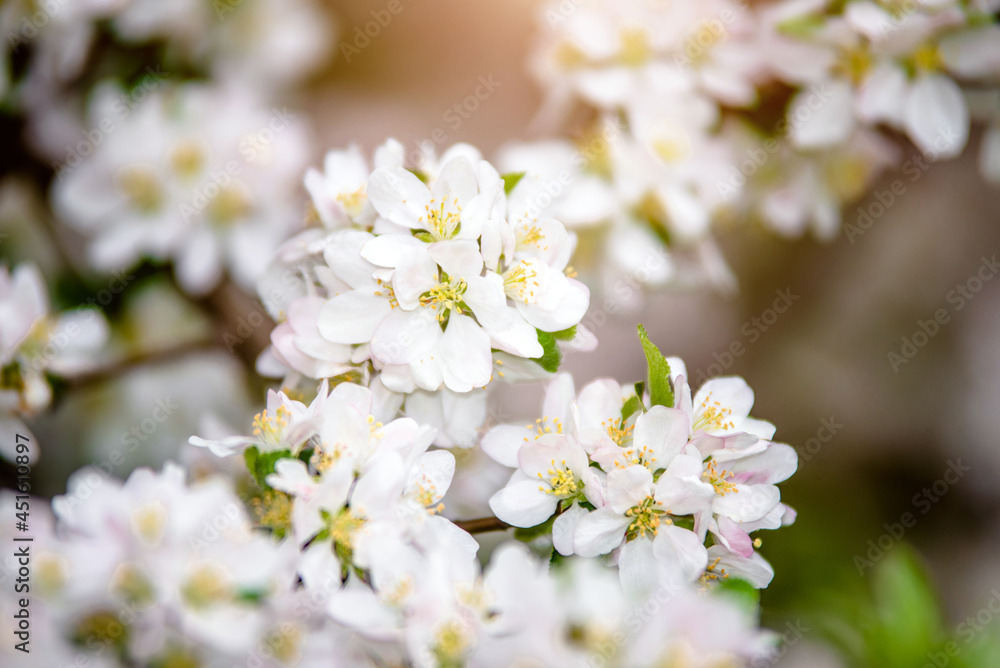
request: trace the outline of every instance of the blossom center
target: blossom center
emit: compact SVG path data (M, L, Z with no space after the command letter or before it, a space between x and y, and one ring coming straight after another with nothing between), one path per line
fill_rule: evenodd
M940 71L943 65L943 61L939 50L935 44L926 43L917 49L913 55L914 66L918 71L926 73L934 73Z
M714 459L709 461L702 475L703 480L711 484L718 495L723 496L730 492L735 493L739 491L734 483L728 481L727 478L732 478L732 473L725 470L717 471L717 463Z
M535 289L539 287L536 273L527 262L522 262L507 270L503 275L504 288L507 295L526 304L531 303L535 298Z
M639 536L645 537L648 533L653 536L657 535L659 526L661 522L668 524L672 523L670 519L665 516L667 512L657 507L655 499L652 495L648 495L642 502L626 511L625 515L633 519L627 530L626 535L627 542L633 540Z
M470 647L471 641L462 623L456 620L452 620L441 625L434 635L434 643L432 647L432 652L441 668L464 665L463 657Z
M451 238L459 231L461 220L461 209L456 198L453 202L454 210L445 211L446 202L442 201L439 206L435 206L435 199L425 208L425 222L428 230L435 239L439 241Z
M202 147L198 142L189 139L179 142L170 152L169 157L169 161L172 168L176 173L184 177L190 177L195 175L201 171L205 163L205 153Z
M329 531L333 542L349 548L353 548L353 537L356 532L363 527L366 521L364 517L352 513L350 509L344 508L336 515L329 519Z
M134 510L131 516L131 525L133 534L148 546L154 546L159 543L165 529L167 514L166 507L159 499L145 504Z
M253 417L253 435L271 444L276 444L280 441L284 429L288 424L290 413L289 409L283 405L278 407L274 413L269 416L267 408Z
M184 599L190 606L197 608L203 608L215 603L221 602L229 598L231 594L231 589L227 578L225 569L218 565L212 564L203 564L190 576L182 587L181 592Z
M543 482L547 482L550 488L548 489L543 485L539 485L539 490L563 499L571 497L577 494L583 486L582 481L578 481L572 471L567 468L566 460L564 459L557 465L556 460L552 458L550 467L547 471L547 479L540 471L537 475Z
M134 209L144 213L152 213L160 209L163 198L163 191L157 175L151 168L145 166L133 165L122 170L119 174L117 181L122 194L128 199Z
M367 201L366 186L362 185L358 190L348 193L341 193L336 196L336 200L340 203L350 216L357 217L361 212L364 206Z
M551 419L547 416L537 419L534 425L529 424L524 427L530 431L535 432L535 441L542 435L553 433L563 434L563 424L559 418L553 418ZM523 440L527 441L529 440L526 436Z
M464 313L461 306L462 298L467 288L467 283L463 280L454 283L450 280L439 284L423 294L420 298L421 305L438 310L438 320L443 321L450 310L454 309L459 314Z
M517 237L517 245L520 247L533 245L546 252L549 247L540 245L545 240L545 236L540 227L536 225L529 225L518 228Z
M730 408L723 406L720 402L711 400L712 393L710 393L702 402L697 413L697 417L692 428L693 431L706 430L731 430L735 428L734 422L729 419L733 413Z
M836 68L839 72L851 81L855 86L859 86L864 82L868 75L873 64L873 59L871 54L867 47L861 45L860 47L845 49L842 53Z

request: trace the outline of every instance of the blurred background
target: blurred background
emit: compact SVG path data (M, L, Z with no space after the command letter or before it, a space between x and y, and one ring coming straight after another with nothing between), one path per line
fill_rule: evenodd
M782 486L782 499L798 510L798 523L765 539L762 551L778 573L762 597L764 624L782 633L797 627L780 665L838 666L858 664L824 643L833 636L844 646L865 642L881 613L872 575L911 545L927 572L942 616L904 629L939 627L934 633L960 637L962 622L993 604L1000 611L1000 341L1000 279L976 284L972 277L993 275L1000 248L1000 193L980 179L973 151L954 161L934 164L859 236L839 235L830 242L782 239L752 226L735 226L720 242L740 287L728 296L708 290L649 293L644 302L620 304L595 331L600 345L593 353L571 355L566 362L579 387L593 378L641 379L646 371L634 326L641 321L664 353L683 357L695 383L711 375L742 375L756 392L754 415L778 425L777 440L793 445L800 453L799 473ZM529 129L542 98L524 63L537 31L538 3L530 0L482 1L402 0L403 10L358 52L343 49L385 1L327 2L339 36L315 74L280 100L306 117L312 129L310 165L319 166L325 150L357 142L367 154L389 135L413 149L430 138L439 151L460 140L480 147L486 156L511 139L533 139ZM256 310L252 297L231 286L196 300L185 297L155 264L145 264L103 310L115 325L108 360L139 355L136 364L57 386L53 409L29 421L44 453L34 469L34 488L45 497L62 492L71 471L123 449L131 432L140 442L113 471L123 479L134 467L179 459L199 463L183 444L211 420L243 428L263 401L265 383L252 374L252 360L266 345L269 326L256 328L230 352L218 338ZM3 150L0 159L0 255L6 264L34 261L45 274L56 309L83 305L107 286L107 276L85 268L79 235L55 218L46 198L53 170L38 153L22 116L12 109L0 116ZM501 415L533 417L543 388L503 386L494 395ZM484 78L497 85L460 123L448 110L471 94ZM849 207L843 219L852 224L901 173L890 171L876 184L873 194ZM150 430L143 427L163 398L178 406ZM1000 622L991 618L977 638L1000 637ZM941 308L949 321L928 328ZM958 286L969 284L969 296L955 297ZM13 474L4 462L5 485Z

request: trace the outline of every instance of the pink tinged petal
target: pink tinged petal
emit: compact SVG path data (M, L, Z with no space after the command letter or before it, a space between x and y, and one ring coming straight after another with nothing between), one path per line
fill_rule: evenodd
M391 392L396 393L407 394L413 392L417 389L410 369L410 365L383 365L379 370L378 380Z
M379 459L378 466L372 466L357 480L351 494L350 503L352 512L368 518L378 517L391 509L398 501L404 489L406 477L402 460L397 456L385 456Z
M618 513L623 514L629 509L641 503L653 490L653 477L651 472L643 466L636 465L621 469L616 469L608 473L607 480L607 500L611 509Z
M422 454L418 462L417 472L414 477L417 483L430 493L430 503L434 504L440 501L451 485L455 470L455 457L451 452L444 450L436 450Z
M784 508L784 513L781 520L782 526L788 526L794 523L797 518L797 511L789 506L782 505Z
M373 162L375 168L392 167L401 167L405 159L405 149L401 142L393 138L389 138L374 151Z
M560 373L547 385L543 405L543 415L550 420L559 420L563 425L567 425L571 417L570 407L575 399L575 389L572 375L568 373Z
M668 572L686 581L693 581L701 575L708 563L708 553L702 541L694 532L672 525L661 525L656 537L653 541L653 552L661 566L665 566Z
M468 157L459 155L451 159L444 165L433 186L433 196L439 206L442 202L446 203L446 210L449 210L457 199L459 205L463 206L478 194L478 186L475 169Z
M452 312L439 349L444 361L444 383L450 389L457 392L465 392L484 386L490 382L492 375L492 358L489 335L469 317Z
M583 489L586 500L597 508L602 507L606 505L605 492L604 474L593 467L588 467L584 472L581 478L584 485Z
M739 425L739 429L759 438L759 439L768 440L772 439L776 431L775 425L767 421L753 418L748 418Z
M662 406L653 406L650 410L636 419L633 435L633 444L637 449L648 448L656 459L655 469L666 468L687 444L690 431L690 421L683 411Z
M892 15L873 3L862 0L848 3L844 10L844 17L852 27L873 42L877 42L887 35L895 31L896 27Z
M594 557L609 553L621 545L627 528L631 522L631 518L625 516L609 508L605 507L589 513L578 520L574 540L574 553L582 557Z
M556 517L552 527L553 546L558 553L566 557L574 553L574 539L580 519L588 515L588 511L580 506L574 503L570 508Z
M483 269L483 261L477 242L472 240L453 240L455 241L437 242L429 246L429 253L432 259L453 279L467 279L479 276Z
M586 453L572 435L551 432L539 436L536 442L554 449L554 456L557 461L561 462L565 461L567 468L574 472L577 478L581 478L589 469L589 461Z
M721 545L715 545L708 549L708 558L713 562L720 559L716 569L725 568L730 577L735 577L745 580L758 589L768 587L775 573L769 563L756 553L749 558L742 558L731 552Z
M938 46L941 59L949 71L963 78L976 78L995 77L1000 70L1000 26L989 25L965 30L943 38Z
M337 401L328 403L325 408L323 418L323 423L319 431L320 440L331 446L335 444L345 444L354 449L367 445L369 441L369 425L367 421L367 413L362 414L355 407Z
M373 172L369 180L367 192L369 200L380 215L399 225L410 228L424 228L421 219L426 215L426 209L430 204L431 196L429 190L416 176L404 169L397 167L377 169Z
M489 330L492 342L492 347L515 356L525 358L538 358L544 354L544 350L538 339L538 334L535 328L531 326L517 310L506 306L510 319L508 323L504 328Z
M518 465L521 471L532 480L548 481L550 476L549 469L562 469L561 461L562 454L557 442L539 440L530 441L521 446L518 452Z
M860 118L869 123L884 121L894 125L902 124L903 112L903 103L907 86L907 79L905 71L895 63L886 62L881 64L872 72L858 96L858 114Z
M772 530L782 527L782 519L786 513L786 508L783 504L779 503L764 517L759 520L752 522L744 522L739 524L739 527L748 534L761 529Z
M394 268L405 262L414 254L427 252L427 244L412 236L400 234L387 234L375 237L369 235L369 239L360 250L360 255L369 262L380 267Z
M322 308L317 319L317 327L320 334L330 342L345 344L360 344L371 340L378 326L392 311L389 300L385 297L376 295L371 289L359 289L334 297Z
M336 277L354 289L370 286L375 282L372 275L376 267L364 258L361 253L363 246L375 238L370 234L360 230L343 230L330 235L323 243L323 249L324 259Z
M794 474L798 466L798 458L796 450L787 444L772 443L763 451L744 458L730 460L726 465L726 469L735 474L749 473L744 482L755 484L774 484L784 481Z
M534 438L536 432L519 425L500 425L491 429L484 437L480 445L484 452L490 457L499 463L510 468L518 468L518 452L525 443Z
M656 498L659 505L676 515L686 515L700 512L709 509L715 496L714 490L710 484L694 478L676 478L665 472L657 483Z
M232 436L217 440L204 439L196 436L191 436L188 442L192 445L208 448L213 455L220 457L226 457L241 451L250 445L257 443L257 439L247 436ZM7 458L13 462L15 460L13 455ZM14 453L14 446L10 446L10 452ZM11 439L14 438L13 432L11 432Z
M340 383L329 394L329 401L332 403L342 403L355 409L357 413L363 416L369 415L372 411L372 407L373 399L371 391L367 388L353 383Z
M799 148L806 149L823 148L835 146L846 141L854 127L854 94L849 82L836 80L822 83L816 86L798 93L791 101L788 113L792 141Z
M435 287L439 283L438 268L423 247L412 251L409 255L402 259L393 272L392 285L395 296L400 307L406 310L412 310L418 308L420 304L420 296Z
M912 85L904 103L904 120L908 136L921 151L932 160L953 158L961 152L967 141L969 129L969 112L962 92L958 85L947 76L935 74L921 77Z
M222 271L219 243L214 234L206 230L202 229L187 239L179 251L176 261L176 271L178 281L184 290L191 294L203 294L211 289L221 277Z
M723 495L717 495L712 504L713 511L718 515L724 515L738 522L753 522L766 516L780 501L780 493L777 487L770 485L746 485L738 484L734 490Z
M620 580L623 588L627 594L640 596L650 590L656 584L660 564L654 554L654 541L644 538L639 538L628 542L623 546L619 554L618 564Z
M377 432L379 445L379 449L397 452L408 462L417 454L425 452L431 441L420 442L421 428L415 420L408 418L398 418L383 425Z
M409 372L415 385L423 390L434 391L438 390L443 382L443 360L436 345L419 358L409 364Z
M390 641L395 639L399 632L396 612L384 606L372 590L363 585L335 592L327 605L327 611L331 618L347 627L364 633L366 637L376 640Z
M616 381L609 379L598 379L588 384L581 389L577 402L580 416L580 426L586 428L590 427L602 429L602 423L610 419L619 419L623 403L621 387Z
M983 178L992 183L1000 183L1000 125L994 125L985 130L982 141L979 157L979 167Z
M721 515L718 520L718 533L725 542L725 545L732 551L742 557L747 558L751 556L754 552L752 540L746 532L730 518Z
M415 311L405 311L398 308L391 310L380 322L371 337L371 355L380 363L389 365L408 364L417 360L433 348L442 337L442 333L437 321L432 312L427 309L419 309Z
M559 500L555 495L547 493L541 489L540 481L528 479L513 483L497 492L489 501L490 507L498 518L507 523L519 527L531 527L540 524L549 518L556 510Z
M464 301L472 310L480 324L489 332L502 331L512 324L513 312L508 306L504 292L502 279L498 274L491 273L484 277L475 276L467 279L467 287L463 297Z
M566 289L558 303L554 308L547 308L534 304L526 304L515 300L515 304L530 324L544 331L552 332L567 329L580 322L587 310L590 298L589 289L581 283L568 278Z
M303 551L297 567L304 584L311 592L328 585L330 574L340 572L341 565L334 553L329 542L325 541L314 541Z
M723 424L740 422L749 415L754 399L753 391L742 378L735 376L730 376L710 379L703 384L695 395L693 402L696 423L700 417L704 416L706 410L714 409L723 412L719 414ZM720 425L700 426L707 431L727 431L732 429L727 428L723 429ZM692 428L700 427L696 424Z

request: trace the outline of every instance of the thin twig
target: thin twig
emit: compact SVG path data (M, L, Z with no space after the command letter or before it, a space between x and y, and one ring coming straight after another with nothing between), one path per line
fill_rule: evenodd
M455 521L456 526L472 534L506 530L512 526L495 517L486 517L467 520Z
M129 373L138 368L162 364L180 359L196 353L220 349L218 343L212 340L199 340L178 345L145 352L117 360L106 365L64 378L65 382L74 389L114 379Z

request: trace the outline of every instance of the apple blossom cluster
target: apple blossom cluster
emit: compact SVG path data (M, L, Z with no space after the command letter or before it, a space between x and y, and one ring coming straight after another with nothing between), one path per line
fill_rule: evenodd
M549 383L544 402L545 415L527 426L508 424L495 427L483 437L482 448L496 461L515 470L505 487L492 496L490 505L498 518L518 528L547 527L558 554L588 557L611 554L625 588L646 593L661 582L708 582L735 576L759 588L768 586L774 572L756 550L763 541L750 535L759 530L779 528L794 521L796 512L781 502L777 484L795 473L798 457L792 446L771 442L775 429L771 423L749 417L754 394L741 377L709 379L692 395L682 360L662 357L642 333L643 343L650 358L650 386L623 387L609 378L592 381L575 396L573 379L565 373Z
M57 100L66 101L67 88L87 72L88 59L104 57L103 50L155 49L158 62L173 64L175 68L198 71L218 80L239 80L260 90L281 91L319 69L330 52L334 21L315 0L219 0L212 2L189 1L162 3L151 0L111 0L49 1L11 0L0 11L0 28L5 36L0 55L0 98L8 97L42 119L59 111L44 108ZM11 60L22 57L25 50L31 53L23 80L12 78Z
M274 249L302 223L298 186L309 155L306 127L286 108L267 108L242 89L191 83L177 85L161 82L136 109L120 117L121 88L108 82L93 91L87 118L93 128L113 117L118 125L80 163L61 166L51 189L52 205L59 218L91 239L86 254L93 267L107 271L132 267L145 258L172 262L179 285L190 294L204 294L217 285L224 273L251 290Z
M49 299L43 277L35 265L23 263L12 271L5 265L0 265L0 456L13 462L15 435L29 433L21 418L35 416L50 405L52 398L52 389L45 374L71 375L92 367L94 354L103 347L108 335L108 328L104 317L92 309L83 308L59 314L50 313Z
M774 484L794 473L797 457L791 447L770 442L774 425L748 416L754 397L742 378L711 379L692 397L681 361L663 358L642 334L650 363L649 383L626 393L614 380L592 382L575 398L571 376L558 375L544 398L548 416L527 428L503 424L487 433L481 445L489 455L519 470L490 502L499 519L533 531L516 536L551 555L548 566L518 541L501 544L483 570L477 558L478 544L461 521L448 520L444 503L457 468L452 451L432 448L434 429L388 411L368 388L345 381L332 388L324 381L309 405L272 390L266 408L254 418L253 434L214 440L193 437L190 442L225 457L241 452L259 488L251 502L260 528L295 551L294 570L304 592L352 639L342 646L370 656L374 665L451 666L509 666L527 658L554 666L584 665L598 657L608 665L653 666L672 661L739 663L766 655L773 643L769 635L756 630L751 616L723 598L732 586L766 587L774 572L753 549L761 545L748 534L791 522L795 513L782 504ZM614 551L617 571L592 558ZM703 633L709 623L719 632Z
M235 0L160 2L146 0L12 1L0 8L0 30L5 36L0 52L0 100L25 118L25 140L40 159L50 163L56 176L49 194L58 217L90 240L87 256L94 269L125 269L145 259L175 264L179 285L189 294L200 295L214 287L225 272L249 290L279 242L301 226L300 177L309 159L305 123L285 107L289 92L322 66L331 52L333 24L326 10L315 0Z
M71 478L69 491L53 501L53 517L36 505L32 545L31 653L17 653L5 642L0 657L27 668L85 664L105 668L141 665L190 668L380 666L505 668L529 660L553 667L595 665L646 668L679 662L683 665L739 665L768 656L774 645L774 635L757 629L752 609L732 592L699 592L684 586L664 586L643 599L624 593L613 572L591 560L573 558L550 568L521 543L508 542L495 549L485 570L463 543L438 542L424 524L407 530L413 543L401 550L397 531L384 533L388 517L361 518L361 508L375 508L388 493L368 486L349 493L354 506L338 516L315 515L326 528L316 535L317 552L353 535L357 546L340 548L368 566L321 570L317 559L312 571L319 579L297 576L295 539L278 540L259 524L276 519L279 511L249 512L226 478L186 481L182 468L168 463L160 473L137 468L123 484L86 468ZM339 472L331 479L312 483L319 494L304 503L313 514L336 505L333 497L344 492ZM309 484L306 478L288 486L297 490L291 513L304 522L309 513L298 510ZM13 513L14 493L0 492L0 509ZM17 557L4 553L0 569L17 572ZM384 463L401 464L396 446ZM369 528L381 534L381 542L367 536ZM6 601L13 590L4 587L0 599ZM9 615L0 628L11 634ZM291 484L286 473L271 475Z
M440 429L437 445L471 446L485 417L485 388L493 379L541 378L558 369L562 346L586 351L597 343L580 322L589 306L589 291L568 264L577 239L556 218L532 216L515 198L523 174L499 174L472 146L456 145L439 157L427 155L418 166L404 167L402 145L391 139L375 151L372 170L357 146L328 153L323 173L313 170L306 177L316 224L282 245L257 290L279 324L271 334L272 345L257 364L262 374L286 377L286 386L304 378L317 379L348 375L409 414Z
M535 205L540 212L557 212L568 226L604 225L607 273L627 273L654 286L699 281L725 285L732 281L712 241L712 230L740 221L757 221L782 235L797 236L809 228L825 239L839 232L842 205L862 196L877 174L904 161L897 137L904 134L929 161L954 157L965 147L973 117L988 123L979 157L985 178L1000 178L1000 34L995 0L926 2L787 0L751 4L732 0L683 3L648 0L580 2L553 0L543 8L543 33L530 65L547 98L538 120L550 136L578 106L587 110L583 127L565 127L577 140L548 139L507 145L498 161L500 168L539 173Z

